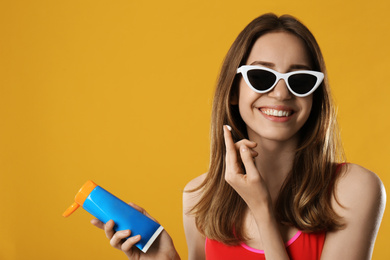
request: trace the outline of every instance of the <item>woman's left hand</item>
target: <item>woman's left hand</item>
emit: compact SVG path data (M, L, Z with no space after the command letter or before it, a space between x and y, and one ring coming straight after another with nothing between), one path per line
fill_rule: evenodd
M253 149L258 145L254 142L244 139L234 143L231 133L228 128L224 125L224 137L226 148L226 160L225 179L243 199L251 210L255 208L268 207L271 205L271 201L268 189L264 180L255 165L254 159L258 154ZM241 167L244 166L245 170Z
M111 246L115 248L124 252L128 259L135 260L163 259L172 260L180 260L180 257L177 252L175 248L172 240L168 233L164 229L162 232L154 242L147 252L148 253L144 253L140 250L134 246L141 238L139 235L128 238L131 234L130 230L115 231L114 228L115 223L111 220L105 224L97 219L94 219L90 222L97 227L104 230L107 237L110 241ZM150 218L158 222L150 216L144 209L130 202L129 205Z

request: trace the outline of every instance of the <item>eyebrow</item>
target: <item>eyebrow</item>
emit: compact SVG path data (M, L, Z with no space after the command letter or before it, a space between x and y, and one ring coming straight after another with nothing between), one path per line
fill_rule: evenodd
M261 61L255 61L250 64L251 65L259 65L270 68L275 68L275 64L271 62ZM311 68L309 66L301 64L294 64L290 66L289 70L311 70Z

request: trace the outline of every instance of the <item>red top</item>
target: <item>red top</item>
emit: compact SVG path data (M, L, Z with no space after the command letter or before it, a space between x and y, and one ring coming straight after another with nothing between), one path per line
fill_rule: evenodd
M326 234L325 232L317 233L306 233L299 231L296 235L286 243L286 250L291 260L311 260L320 259L325 239ZM243 243L241 245L233 246L229 246L217 241L206 238L206 247L205 252L206 256L206 260L235 260L239 259L250 260L252 259L257 260L265 260L264 251L252 248Z
M291 260L313 260L320 259L326 235L326 232L310 233L305 233L299 230L296 235L286 243L286 250ZM260 260L265 260L264 251L252 248L243 243L237 246L229 246L217 241L206 238L205 252L206 256L206 260L231 260L242 259L249 260L253 259ZM338 172L345 163L340 163L336 169L336 173Z

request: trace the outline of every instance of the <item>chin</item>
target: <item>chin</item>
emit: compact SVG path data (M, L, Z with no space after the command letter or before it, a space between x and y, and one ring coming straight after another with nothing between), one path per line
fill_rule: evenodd
M274 135L272 136L265 137L263 138L271 141L279 142L283 142L292 141L298 140L295 135L291 136L292 135L280 135L274 136Z
M297 132L293 131L281 131L277 129L276 130L272 130L264 132L265 131L252 131L251 130L252 134L248 136L253 137L255 138L253 139L258 139L254 136L258 136L261 139L266 140L279 142L294 141L298 140L299 136L298 138Z

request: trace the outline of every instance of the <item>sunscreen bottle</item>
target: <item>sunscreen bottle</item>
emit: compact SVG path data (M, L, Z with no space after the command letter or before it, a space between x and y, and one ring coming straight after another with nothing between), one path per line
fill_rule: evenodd
M154 221L115 196L110 193L93 182L88 180L81 188L75 197L75 201L63 214L64 218L70 216L80 205L87 211L101 221L105 223L112 219L115 222L114 231L127 230L131 230L132 236L141 235L141 240L134 245L145 253L163 230L163 227Z

